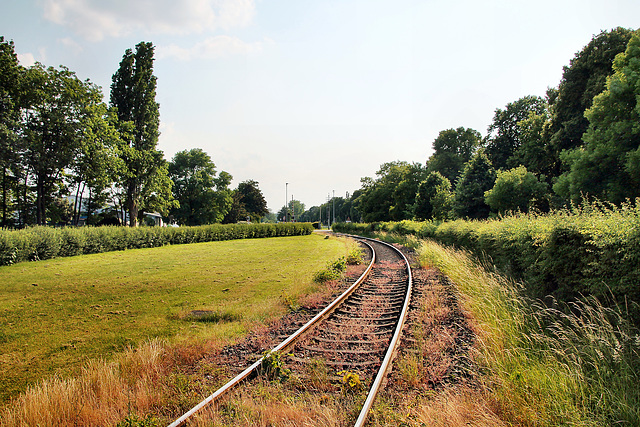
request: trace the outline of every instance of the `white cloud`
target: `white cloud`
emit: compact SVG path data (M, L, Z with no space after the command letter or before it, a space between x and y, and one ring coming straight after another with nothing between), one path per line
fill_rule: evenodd
M70 28L78 34L91 41L98 41L108 37L118 37L125 36L139 30L154 34L182 34L199 33L219 29L227 30L231 28L247 26L251 21L255 13L255 0L141 0L44 0L44 17L53 22Z
M157 58L160 59L171 57L177 58L178 60L187 61L197 58L203 58L208 59L234 55L244 55L262 52L265 47L274 43L272 40L266 38L259 42L247 43L236 37L221 35L206 39L189 48L184 48L174 44L157 47Z
M19 63L23 66L25 67L29 67L35 64L36 61L34 55L31 53L26 53L22 54L18 53L17 55Z
M18 60L21 65L27 67L33 66L37 62L43 63L43 64L47 62L46 49L43 47L38 48L38 52L37 56L30 52L24 53L17 53Z

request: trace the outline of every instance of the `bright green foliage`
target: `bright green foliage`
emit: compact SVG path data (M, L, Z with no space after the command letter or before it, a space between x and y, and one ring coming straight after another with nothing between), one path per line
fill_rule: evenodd
M462 174L456 185L455 191L454 210L457 216L463 218L488 218L490 210L489 206L485 203L484 194L493 187L496 176L496 172L485 154L482 151L478 153L466 164Z
M339 224L334 227L335 231L355 234L362 233L389 232L401 234L412 234L469 250L481 256L488 256L499 269L526 283L529 294L537 298L542 298L552 295L562 301L569 301L581 295L592 295L608 306L618 306L636 325L640 325L640 268L640 199L636 199L635 204L623 203L619 208L597 203L585 204L570 211L558 211L547 215L519 214L502 218L498 220L476 221L459 220L436 224L430 222L418 223L409 222L358 224Z
M117 425L116 423L116 427L156 427L160 425L158 421L153 417L150 414L143 418L138 416L135 414L129 414L121 421Z
M170 213L178 224L192 226L221 222L231 207L232 201L231 191L228 187L231 177L228 173L222 172L217 176L215 165L208 154L200 148L177 152L169 165L169 176L173 182L173 196L180 206L172 208Z
M615 72L607 82L606 90L594 98L593 106L584 113L589 121L589 127L584 136L584 147L563 153L562 159L570 167L570 171L564 174L553 189L561 195L575 201L587 195L619 204L626 199L640 196L640 177L638 164L640 145L640 60L640 33L635 33L631 39L625 52L617 56L613 65Z
M135 55L130 48L126 50L118 70L112 77L111 94L111 106L116 109L119 121L121 142L119 151L123 164L118 182L125 195L130 224L133 228L136 224L143 211L158 211L164 214L168 213L168 209L176 204L172 202L171 181L167 177L167 166L162 152L156 149L159 132L159 106L155 99L156 93L156 78L153 74L153 62L154 46L150 43L141 42L137 45Z
M259 371L260 374L272 381L279 381L284 382L291 376L291 370L285 367L287 365L283 359L283 356L288 356L274 351L264 351Z
M527 96L507 105L505 109L496 109L493 120L488 129L487 143L485 148L485 152L495 169L502 169L513 168L519 164L520 151L523 144L521 133L522 129L519 125L520 122L529 118L530 114L540 115L546 110L547 106L546 101L542 98L535 96Z
M412 208L419 185L426 177L426 169L421 165L417 163L410 164L406 162L397 161L383 164L376 173L377 177L374 181L371 177L361 178L362 191L357 200L357 208L366 222L374 221L397 220L412 218Z
M492 210L502 214L509 211L515 212L518 211L527 213L529 209L537 204L540 205L545 197L548 190L548 185L544 182L540 182L537 177L523 166L504 171L498 171L496 180L493 188L485 193L485 200Z
M326 268L320 270L315 273L313 278L314 282L319 283L323 283L328 281L337 280L341 277L346 270L347 261L345 257L340 257L340 258L327 264Z
M416 218L422 220L431 219L444 220L452 216L453 198L453 194L451 191L451 184L447 178L443 176L438 172L431 172L427 177L427 179L420 184L416 197L414 208L414 214Z
M438 136L433 142L434 153L427 162L427 168L429 172L438 172L446 178L452 183L456 182L464 166L472 157L480 146L482 139L480 133L470 128L460 127L456 129L449 129L441 131Z
M619 27L609 31L604 31L594 37L571 61L570 66L564 68L562 80L559 86L558 96L554 103L551 134L553 134L551 142L557 170L552 176L559 176L561 172L559 161L559 155L563 150L574 149L583 145L582 138L589 124L583 113L591 107L594 97L605 89L607 77L613 74L613 60L617 54L624 52L631 37L632 31Z

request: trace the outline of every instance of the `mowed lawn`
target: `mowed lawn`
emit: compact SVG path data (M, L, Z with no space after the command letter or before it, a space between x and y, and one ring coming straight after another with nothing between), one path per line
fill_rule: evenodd
M308 236L228 241L162 247L65 258L0 267L0 401L5 401L39 380L55 374L65 377L76 374L87 360L100 357L105 358L150 338L163 337L172 340L181 339L232 338L241 335L253 324L284 313L283 297L294 297L312 290L311 277L329 261L346 254L347 244L342 240L314 234ZM212 310L228 320L223 323L192 322L184 317L193 310Z

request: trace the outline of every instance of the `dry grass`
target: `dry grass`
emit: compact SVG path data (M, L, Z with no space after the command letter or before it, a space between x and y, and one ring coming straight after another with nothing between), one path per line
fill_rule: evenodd
M495 411L491 397L476 389L465 386L459 386L441 392L436 395L425 404L420 406L417 411L417 419L418 425L427 425L431 427L459 427L464 426L487 427L498 427L510 425L499 418Z
M331 394L300 390L295 387L300 382L294 379L288 384L266 381L262 379L257 379L251 385L233 393L218 404L204 411L196 417L190 425L201 427L243 426L262 427L276 426L281 427L295 426L334 427L345 427L353 425L362 402L362 396L338 392Z
M161 383L171 367L166 363L167 348L159 341L153 341L134 350L130 349L123 354L119 362L108 363L98 360L90 362L83 368L80 377L68 379L53 378L45 381L36 387L32 387L16 399L10 407L4 410L0 424L4 426L62 426L69 425L98 426L115 424L130 412L139 413L148 413L153 408L163 404L166 397Z

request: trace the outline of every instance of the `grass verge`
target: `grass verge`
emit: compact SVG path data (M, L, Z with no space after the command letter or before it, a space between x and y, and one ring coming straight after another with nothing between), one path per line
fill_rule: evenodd
M89 361L102 358L106 360L149 339L160 338L172 344L187 342L188 351L200 352L192 342L234 339L264 320L283 314L287 309L281 303L283 293L293 298L313 290L312 275L330 260L346 254L348 249L344 242L315 235L205 243L81 256L0 267L0 399L5 402L42 380L54 375L61 380L82 373ZM196 319L198 313L213 313L205 318ZM54 387L54 381L46 387Z

